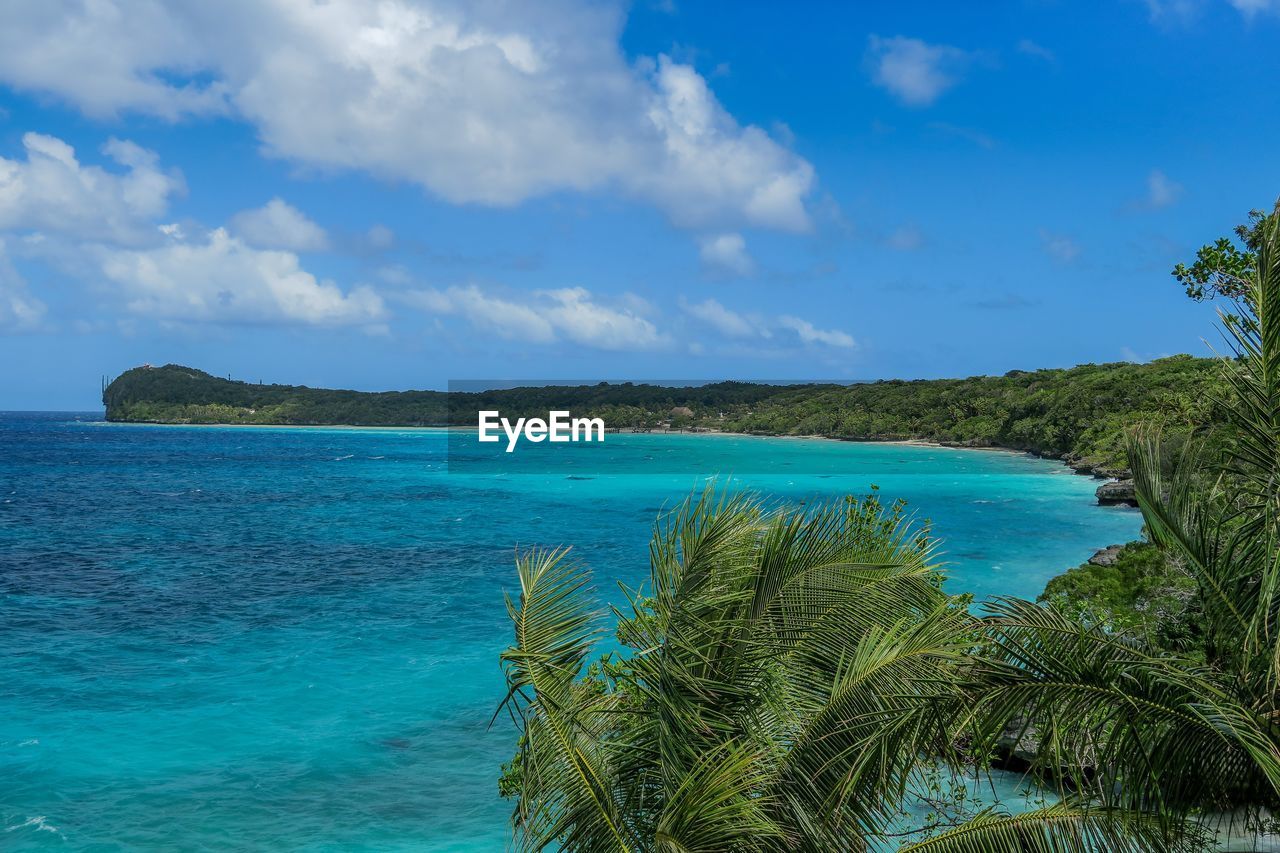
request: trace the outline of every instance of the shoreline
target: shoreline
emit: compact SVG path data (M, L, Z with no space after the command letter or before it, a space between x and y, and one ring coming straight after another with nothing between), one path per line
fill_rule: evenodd
M133 426L179 428L215 428L260 429L351 430L432 431L437 432L474 429L467 427L431 425L367 425L345 424L229 423L193 423L158 421L129 421L100 419L92 421L80 421L86 424L102 426Z
M1062 457L1048 456L1028 450L994 445L962 445L921 438L900 439L848 438L816 434L769 434L741 432L709 428L689 430L652 429L644 431L626 427L606 430L606 434L716 436L778 440L813 440L857 444L875 444L905 446L964 451L980 451L1011 454L1058 462L1076 475L1090 477L1106 483L1123 481L1124 477L1112 472L1103 472L1093 468L1077 468ZM476 427L440 425L280 424L208 423L178 423L172 422L103 420L82 423L106 426L141 426L179 428L286 429L357 431L377 431L468 432L475 431Z

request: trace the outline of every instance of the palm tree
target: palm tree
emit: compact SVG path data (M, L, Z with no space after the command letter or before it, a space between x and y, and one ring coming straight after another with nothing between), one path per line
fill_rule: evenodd
M959 765L958 737L972 736L980 756L1018 721L1018 736L1036 730L1039 767L1060 783L1061 802L1017 816L990 811L905 848L912 851L1064 851L1200 849L1197 814L1238 808L1256 817L1280 805L1280 214L1258 223L1256 255L1236 315L1223 315L1231 355L1223 360L1230 444L1219 461L1190 449L1170 468L1158 435L1135 435L1129 449L1138 498L1152 540L1187 564L1200 589L1207 651L1202 659L1173 655L1027 602L1000 599L980 622L967 613L966 601L942 593L929 540L874 502L827 506L816 511L770 510L748 497L691 499L654 533L648 595L629 593L626 614L615 608L621 652L587 663L600 634L588 573L562 550L529 552L518 559L521 596L508 604L517 640L502 656L509 688L505 703L522 735L506 784L517 801L512 820L519 849L571 851L807 851L884 849L893 843L889 829L922 761Z
M523 850L606 851L860 851L893 845L889 832L921 762L954 765L959 677L978 638L967 600L942 593L928 535L873 499L803 510L768 509L751 496L719 497L710 492L688 501L654 531L648 594L628 593L625 613L615 609L622 652L589 664L601 616L592 603L589 574L562 550L528 552L518 559L521 594L508 604L516 641L502 656L509 688L506 704L522 735L503 784L516 801L513 817L516 846ZM1099 812L1062 803L1021 817L985 812L924 850L1153 850L1147 823L1112 821Z
M977 657L968 690L975 727L989 744L1014 720L1040 737L1038 764L1059 777L1064 787L1114 813L1152 815L1173 838L1186 828L1186 819L1206 812L1235 810L1256 819L1280 807L1280 215L1262 218L1257 228L1256 261L1239 288L1238 314L1222 313L1224 334L1231 351L1223 361L1226 388L1220 403L1227 416L1227 446L1216 459L1192 447L1170 462L1157 434L1136 434L1129 446L1138 499L1151 539L1185 565L1195 580L1203 606L1204 659L1172 656L1101 628L1072 621L1048 609L1013 600L996 602L984 624L992 643Z
M768 509L750 496L718 497L710 492L688 501L654 531L648 595L629 593L626 615L616 611L623 653L609 656L584 679L599 620L588 593L589 575L562 550L530 552L518 559L521 596L508 604L517 640L502 656L510 691L507 702L521 730L514 825L519 848L594 851L862 850L867 835L888 824L919 755L948 751L948 730L934 710L954 682L953 670L973 643L973 618L937 584L931 544L917 529L874 503L841 503L811 511Z

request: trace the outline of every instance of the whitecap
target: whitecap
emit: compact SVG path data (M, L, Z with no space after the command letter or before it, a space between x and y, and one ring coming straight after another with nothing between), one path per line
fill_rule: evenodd
M6 828L6 832L10 832L28 827L33 827L38 831L48 831L60 834L60 830L55 826L48 824L45 816L30 817L23 823L10 826Z

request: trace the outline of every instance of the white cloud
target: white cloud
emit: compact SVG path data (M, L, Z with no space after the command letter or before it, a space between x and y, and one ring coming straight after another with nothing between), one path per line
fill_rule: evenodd
M712 298L698 303L693 303L681 298L680 307L687 314L714 329L726 338L742 340L751 339L765 339L781 342L775 331L779 329L795 334L793 339L806 346L819 345L837 348L856 348L856 340L844 331L834 329L826 330L815 327L812 323L792 315L780 315L771 321L759 317L746 315L728 308Z
M710 298L700 303L690 303L681 296L680 307L684 312L712 327L727 337L743 338L761 336L761 331L757 325L742 315L727 308L717 301Z
M103 146L103 152L126 170L119 173L80 164L72 147L56 137L27 132L22 138L26 157L21 160L0 158L0 230L26 230L67 235L75 238L136 245L155 239L151 221L165 212L171 197L185 190L180 174L160 170L156 155L130 142L112 139Z
M1180 197L1183 191L1183 187L1170 179L1161 170L1152 170L1147 179L1148 191L1146 205L1152 209L1160 209L1174 204Z
M700 243L700 258L705 265L741 276L750 275L754 270L754 262L746 249L745 239L739 233L726 233L703 238Z
M1081 253L1081 248L1073 239L1065 235L1052 233L1043 228L1039 230L1043 250L1054 260L1060 263L1073 263Z
M0 29L0 77L19 90L56 93L92 117L109 118L123 109L142 110L171 120L189 114L215 114L228 112L227 86L222 80L202 84L182 77L197 74L208 68L214 58L204 38L221 30L218 11L210 6L203 26L178 20L160 0L140 0L128 7L118 0L77 3L19 0L5 5L5 26Z
M418 290L406 294L406 300L411 304L433 313L442 314L459 314L466 318L473 327L494 333L505 339L545 344L556 342L556 331L550 321L532 308L516 302L485 294L475 285L449 287L446 291Z
M667 340L650 321L637 315L630 308L618 309L608 308L592 301L590 293L582 288L565 288L542 292L553 304L543 312L566 338L577 343L608 350L650 349L666 344Z
M277 197L269 201L264 207L240 212L229 221L231 231L250 245L258 248L279 249L294 251L315 251L327 248L328 238L325 230L296 208Z
M852 336L840 330L824 330L816 328L813 324L800 318L789 315L783 315L778 318L778 324L784 328L794 331L801 341L806 344L821 344L833 347L846 348L852 348L856 346L856 342Z
M567 288L537 291L524 301L487 294L475 285L449 287L445 290L423 289L405 293L403 299L410 304L433 313L461 315L475 328L497 334L506 339L548 344L563 340L594 348L608 350L642 350L660 348L670 343L669 338L658 331L652 322L637 313L634 306L623 300L620 306L607 306L595 300L590 292L582 288Z
M387 315L381 298L369 287L357 287L345 293L334 283L317 279L301 267L297 255L290 252L257 250L219 228L199 240L188 240L173 230L168 245L138 250L98 248L102 274L116 286L130 313L162 320L203 322L292 324L322 326L354 326L378 329Z
M233 218L234 236L221 228L189 240L182 225L155 223L167 210L171 197L185 189L180 175L160 169L156 155L128 141L109 140L102 151L125 170L121 173L79 163L72 146L54 137L28 132L23 138L26 160L0 159L0 231L29 231L20 243L27 258L57 266L80 282L112 285L108 293L132 314L170 321L229 323L262 323L381 328L386 315L382 299L367 286L346 291L303 270L294 251L320 247L326 242L323 230L280 199ZM0 251L0 327L32 326L45 311Z
M649 99L648 120L658 133L660 156L645 155L641 170L623 175L623 183L632 185L630 190L664 209L677 225L698 227L721 222L738 222L780 230L803 231L809 227L809 216L803 201L813 185L813 166L776 143L758 126L739 127L714 97L703 78L691 68L661 56L651 76L656 92Z
M22 331L37 328L45 312L45 305L30 293L26 283L8 259L4 242L0 239L0 332L11 331Z
M813 167L756 126L742 126L727 113L695 69L663 57L630 64L618 43L624 17L620 5L557 0L536 4L500 0L483 4L386 0L317 4L278 0L231 0L226 3L27 0L8 4L0 34L0 80L23 90L59 96L92 116L138 111L169 118L229 113L253 122L268 152L310 166L359 169L383 177L412 181L450 201L509 206L549 192L615 190L657 206L682 227L701 228L745 225L793 230L808 228L805 200L813 184Z
M952 46L930 44L918 39L899 36L888 38L871 35L866 58L871 69L873 82L888 91L906 105L914 107L929 106L942 94L958 82L961 74L972 58L968 52Z

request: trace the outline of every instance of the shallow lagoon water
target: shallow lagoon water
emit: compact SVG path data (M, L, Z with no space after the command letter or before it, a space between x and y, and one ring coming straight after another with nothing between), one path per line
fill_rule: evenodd
M93 415L0 415L0 653L7 674L0 687L0 847L7 849L333 849L490 851L506 846L508 808L496 795L497 766L510 755L510 732L488 726L503 689L496 653L510 640L501 593L512 588L514 546L570 544L595 569L602 594L644 578L648 535L656 515L717 473L785 500L816 500L866 492L874 482L886 499L905 497L942 538L952 591L1035 597L1046 580L1104 545L1135 538L1141 525L1136 511L1094 506L1094 482L1051 462L1014 454L898 445L724 436L609 435L605 461L584 472L446 473L446 437L441 431L127 426L96 423Z

